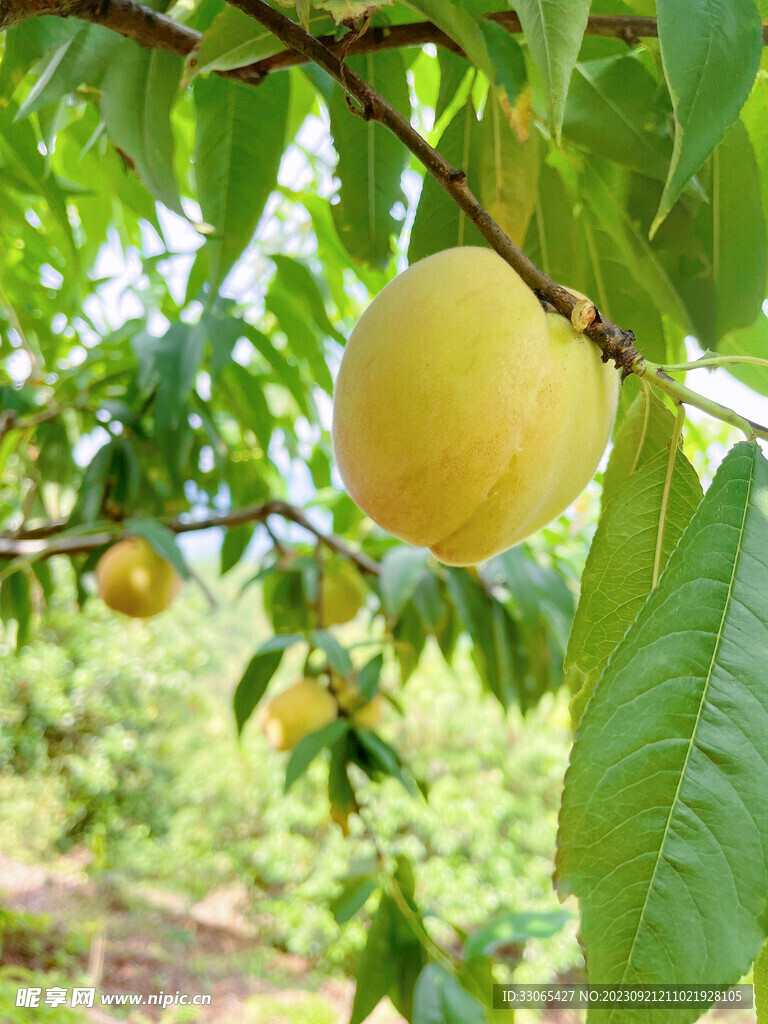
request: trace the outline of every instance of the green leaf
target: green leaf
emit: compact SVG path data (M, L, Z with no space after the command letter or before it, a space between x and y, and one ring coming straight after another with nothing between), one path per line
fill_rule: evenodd
M84 83L94 87L99 84L113 56L113 52L120 41L118 36L107 28L97 25L82 25L77 32L58 47L49 58L46 67L40 71L39 76L20 108L17 117L23 118L56 102L72 92Z
M370 767L376 773L391 776L398 779L409 791L412 787L409 779L404 775L402 762L397 752L379 736L367 729L361 729L356 732L358 741L367 754Z
M101 84L101 110L110 140L131 159L141 180L154 197L179 214L183 214L174 172L174 137L171 125L171 110L177 96L183 64L179 57L161 50L141 47L127 40L116 48Z
M569 85L587 24L590 0L517 0L516 9L521 22L525 38L542 77L547 96L549 116L549 124L555 139L559 144Z
M378 654L368 661L359 672L358 681L358 690L361 696L366 702L370 700L377 690L383 664L383 654Z
M574 205L561 176L556 169L544 162L540 174L538 199L525 244L525 253L554 280L576 287L584 272L581 268L585 265L583 237L579 232L574 214Z
M379 581L383 602L388 615L396 617L400 615L406 604L412 597L419 579L425 571L428 557L427 550L406 546L399 546L386 551L380 563L381 571Z
M411 1020L413 1013L412 1001L415 984L426 961L424 950L415 935L410 921L405 917L392 896L384 893L369 931L366 945L359 962L356 974L356 986L350 1024L361 1024L375 1008L384 996L388 995L395 1007L406 1019ZM399 856L394 881L414 916L419 917L413 901L413 878L410 866L403 856Z
M148 519L130 518L125 521L125 528L132 534L143 537L163 559L169 562L184 579L189 579L190 571L183 554L177 543L176 534L166 526L156 520Z
M748 134L742 123L737 120L714 151L712 171L712 220L714 281L716 304L716 339L735 329L749 327L759 314L764 299L768 264L765 217L762 205L758 168Z
M414 590L412 599L426 631L436 635L443 629L449 616L449 609L445 599L441 582L433 572L425 572L419 579Z
M464 945L464 954L466 959L474 959L493 956L500 948L512 944L522 944L531 939L541 939L548 938L560 932L567 923L573 919L573 914L569 910L559 909L552 911L506 913L472 932Z
M591 161L580 180L580 184L589 200L589 211L615 243L622 260L638 284L648 292L658 310L668 315L684 328L688 328L690 319L686 306L671 280L661 259L631 217L627 209L625 196L621 194L621 182L612 184L608 176L614 168Z
M662 181L666 178L673 141L664 129L670 109L668 99L656 80L636 56L624 56L577 63L568 97L563 127L563 135L596 155Z
M755 443L740 443L728 454L674 553L663 576L611 660L590 701L573 749L560 816L556 878L561 895L575 893L580 899L582 940L591 983L682 983L685 978L719 978L718 984L736 983L759 953L768 930L768 693L764 680L768 651L768 464ZM644 1010L642 1019L654 1024L697 1019L698 1013ZM628 1019L608 1011L606 1020Z
M527 85L527 73L522 49L513 35L505 30L501 25L494 21L481 18L477 23L483 33L494 73L491 79L509 107L513 107Z
M355 975L356 985L350 1020L350 1024L361 1024L372 1012L394 983L396 971L392 947L392 934L399 911L390 897L383 896L368 933L367 940Z
M286 769L284 791L287 793L293 785L306 771L317 755L325 748L333 745L342 738L349 728L349 722L345 719L336 719L324 727L302 738L297 744L291 753Z
M766 943L761 954L754 965L754 987L755 1003L757 1014L757 1024L768 1024L768 943Z
M411 263L444 249L464 245L485 245L485 239L432 176L427 174L424 181L409 244L409 259ZM454 116L440 138L437 149L453 166L464 171L471 186L480 179L481 131L471 97Z
M222 576L231 570L234 566L238 564L247 549L254 532L254 524L246 523L239 526L231 527L226 530L221 549L220 558L220 572Z
M756 357L768 360L768 317L761 311L753 325L745 329L729 333L719 340L717 350L720 354ZM727 371L743 383L763 395L768 395L768 368L755 365L743 364L727 366Z
M487 100L480 130L480 161L478 183L482 204L517 246L522 246L538 197L540 168L544 149L540 136L534 128L528 140L521 143L505 117L500 107L496 90L492 89Z
M413 1003L413 1024L486 1024L485 1008L471 995L462 988L457 980L442 967L436 964L427 964L420 974L415 987Z
M426 642L426 636L421 618L413 602L408 602L399 618L392 628L392 638L396 642L395 653L400 669L401 679L404 684L415 670Z
M301 260L278 254L272 254L271 259L277 270L276 278L293 296L300 295L308 317L323 334L333 338L341 344L345 345L345 338L334 325L329 317L322 291L315 276L308 266Z
M650 388L648 394L641 390L630 407L617 434L603 480L602 503L604 509L622 484L629 476L668 444L674 425L675 418L666 403Z
M702 488L695 470L681 450L677 452L668 503L664 510L663 499L669 456L668 446L646 462L625 480L605 507L592 542L581 582L581 596L574 619L565 660L566 667L575 666L596 681L651 592L661 518L664 522L660 566L664 567L701 500ZM588 695L590 687L582 696L582 702Z
M516 638L516 631L514 623L505 607L486 593L482 585L474 579L464 570L450 569L447 577L450 594L464 626L473 641L473 659L482 683L487 690L495 695L505 709L512 702L514 691L514 669Z
M749 94L759 66L762 49L762 25L753 0L658 0L658 29L663 67L673 105L675 124L674 146L667 179L651 231L653 235L679 197L684 187L714 149L726 130L736 119Z
M274 637L252 657L236 689L233 702L238 734L242 733L242 729L266 691L268 685L280 664L285 650L302 639L293 635Z
M290 89L288 75L270 75L257 89L239 82L214 75L198 80L195 85L197 120L195 143L195 171L198 197L203 218L216 229L217 235L208 239L211 290L215 293L254 233L268 197L274 187L284 146Z
M343 89L336 85L330 105L331 131L339 158L336 173L341 183L340 202L333 207L333 216L341 239L348 252L357 259L377 267L385 267L391 256L391 237L401 229L391 212L395 202L404 202L400 180L408 162L408 153L400 141L381 125L352 113L348 107ZM403 58L398 50L348 60L348 65L386 98L407 119L411 113Z
M345 677L352 674L353 666L349 654L328 630L314 630L310 637L312 644L324 652L332 669Z
M337 924L341 925L347 922L358 913L378 887L377 879L369 874L361 876L353 876L342 881L342 892L330 903L329 908Z
M242 67L278 52L282 47L279 41L271 32L242 11L227 4L218 14L205 32L200 47L187 58L186 78L188 82L201 74L217 70L227 70ZM334 30L332 18L314 12L310 17L310 30L315 36Z

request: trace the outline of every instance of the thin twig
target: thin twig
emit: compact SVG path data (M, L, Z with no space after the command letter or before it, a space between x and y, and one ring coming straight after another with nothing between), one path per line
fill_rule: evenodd
M161 520L169 529L178 534L220 527L228 528L251 522L264 522L270 515L277 515L295 523L313 535L320 543L353 563L365 574L379 575L378 563L365 554L354 549L335 534L323 531L314 525L303 510L284 501L277 499L218 515L190 521L177 518ZM30 558L35 560L60 554L71 555L89 552L113 541L128 532L120 525L88 535L55 537L66 528L66 521L60 520L53 523L44 524L25 532L0 534L0 559Z

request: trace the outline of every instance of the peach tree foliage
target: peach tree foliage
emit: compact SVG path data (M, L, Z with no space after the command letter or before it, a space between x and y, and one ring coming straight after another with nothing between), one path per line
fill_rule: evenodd
M475 571L447 568L375 529L337 485L327 427L332 381L346 337L363 307L404 264L451 246L485 243L476 225L428 173L395 135L361 111L325 69L279 56L284 45L246 11L259 2L150 3L126 38L91 5L51 0L38 18L8 0L0 5L4 37L0 79L0 614L21 647L52 589L49 555L67 556L81 581L117 535L139 533L186 575L176 533L211 518L225 528L220 572L233 570L256 536L266 608L275 636L253 654L233 697L237 728L244 728L289 647L305 651L309 671L350 679L372 697L386 662L406 684L431 636L449 664L458 643L469 644L480 681L504 706L533 707L544 694L570 685L576 738L564 792L555 869L559 893L578 896L587 973L592 982L737 982L760 956L768 927L768 467L754 438L733 446L706 493L678 443L679 425L665 400L626 381L602 491L602 509L583 573L568 517ZM560 0L518 0L514 24L502 0L422 0L368 3L302 0L272 5L327 42L453 165L502 229L550 277L591 297L610 320L635 332L638 350L659 365L681 363L689 333L739 380L767 396L766 217L768 206L768 61L763 46L766 0L599 0ZM510 912L461 940L461 953L438 948L426 929L409 862L386 857L375 871L347 879L334 911L342 922L379 897L360 967L352 1022L362 1021L385 994L415 1024L506 1019L487 1006L498 958L562 924L564 917ZM372 777L393 776L428 800L428 790L382 737L343 718L300 742L286 764L288 785L319 755L327 757L329 795L341 818L358 810L350 765ZM327 558L349 558L367 586L366 612L381 647L347 650L318 616ZM304 511L288 503L287 467L313 497ZM755 966L758 1006L768 1020L767 952ZM654 1009L644 1021L696 1020L699 1011Z

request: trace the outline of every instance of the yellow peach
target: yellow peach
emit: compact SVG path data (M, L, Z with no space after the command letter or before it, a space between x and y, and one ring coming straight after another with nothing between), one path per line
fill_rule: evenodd
M465 247L443 251L415 264L385 287L362 315L347 344L335 388L333 426L334 451L345 486L358 505L385 530L416 545L429 547L442 562L455 565L475 564L519 542L554 518L576 498L593 476L610 435L618 400L618 374L611 364L603 364L599 349L559 314L545 313L537 297L503 259L487 248Z
M166 610L179 591L181 583L179 576L169 562L160 556L143 537L129 537L118 542L109 548L99 560L96 569L99 596L112 609L134 618L148 618Z

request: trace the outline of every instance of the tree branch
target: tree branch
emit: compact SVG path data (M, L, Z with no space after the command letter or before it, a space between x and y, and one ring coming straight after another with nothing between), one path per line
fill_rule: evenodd
M130 0L0 0L0 30L5 30L23 21L40 16L75 17L81 20L101 25L122 35L146 47L162 49L185 57L199 45L202 37L199 33L168 17Z
M425 21L402 25L372 27L363 35L350 43L343 51L349 56L360 55L383 50L406 48L431 43L462 54L460 46L449 36L431 22ZM585 34L620 39L633 46L641 37L654 37L658 35L657 20L653 17L590 15ZM288 49L247 66L252 78L257 79L272 71L294 66L307 62L307 57L298 49ZM496 22L511 33L520 33L522 28L518 15L512 11L499 11L484 15L484 19ZM338 42L333 34L319 37L319 41L338 56L344 46L344 40ZM768 25L763 32L768 43Z
M193 532L220 527L229 528L251 522L265 522L273 514L295 523L311 534L324 546L352 562L363 572L369 575L378 575L380 570L376 561L351 547L335 534L322 531L311 522L303 510L287 502L275 499L260 504L197 520L188 521L177 518L162 521L167 527L177 534ZM0 535L0 560L23 558L39 559L61 554L69 556L90 552L117 539L128 532L118 525L117 529L81 536L61 537L52 541L47 540L66 527L66 521L59 520L27 531L11 532Z
M569 320L578 300L566 289L553 281L518 248L482 206L468 187L464 171L457 169L427 143L402 115L364 80L348 67L318 39L305 32L300 26L261 0L229 0L232 5L242 10L268 29L286 46L301 53L329 73L360 106L359 114L366 120L375 120L390 130L419 160L458 205L498 254L508 262L535 293ZM634 365L641 359L634 347L634 334L619 327L603 317L596 309L594 318L584 331L602 350L604 360L612 359L627 372L632 372Z

